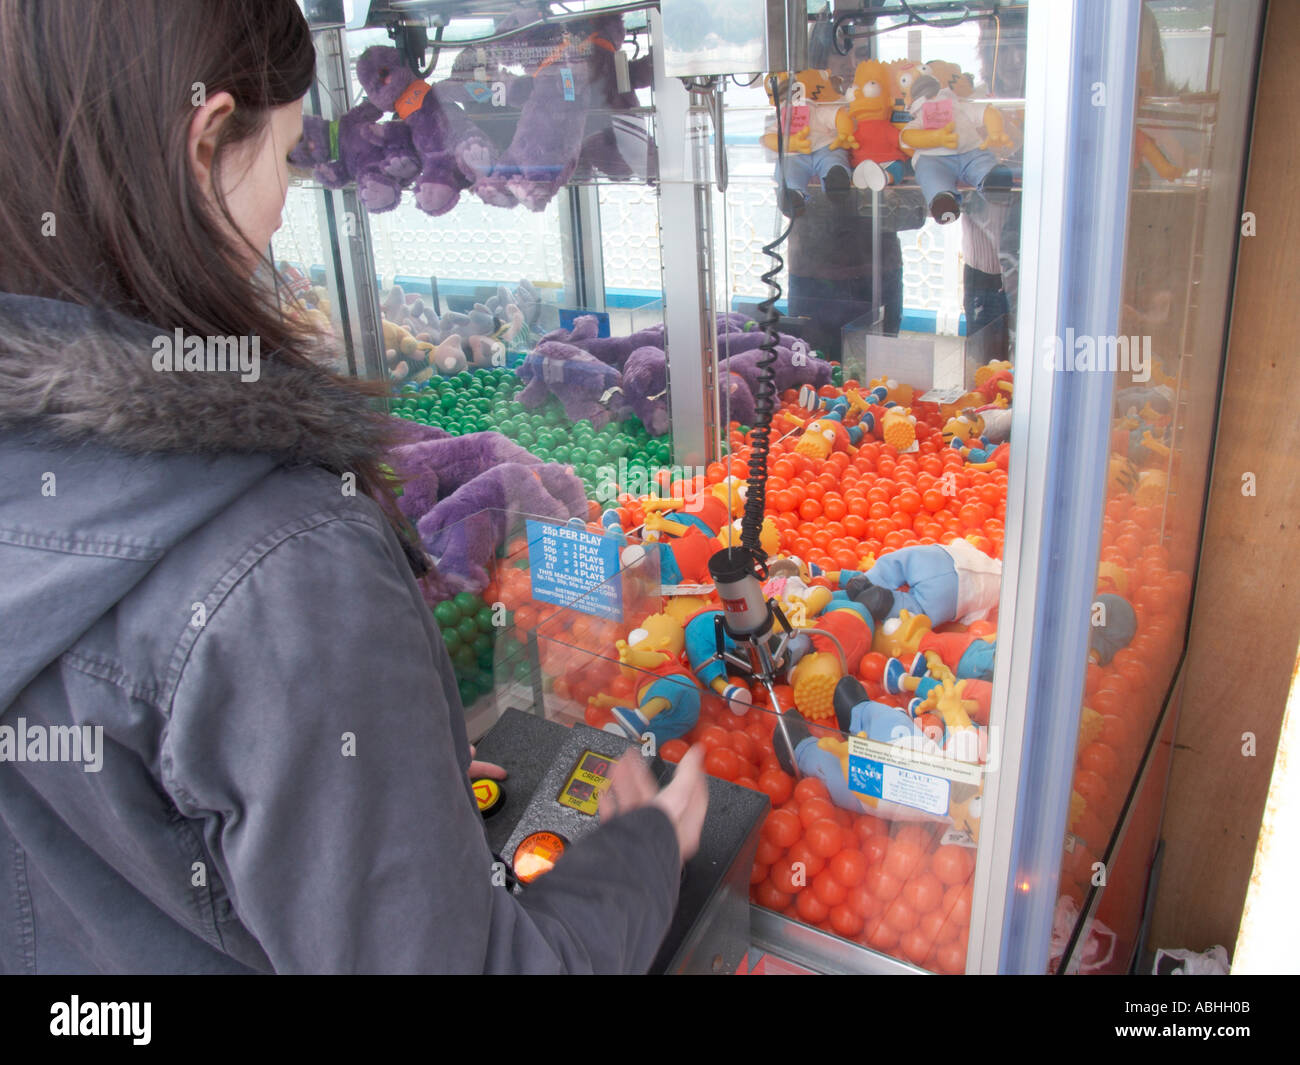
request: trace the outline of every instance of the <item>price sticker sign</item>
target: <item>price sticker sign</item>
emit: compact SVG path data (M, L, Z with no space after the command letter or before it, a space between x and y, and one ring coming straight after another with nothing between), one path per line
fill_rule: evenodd
M526 524L533 599L576 609L590 615L616 621L623 620L622 587L617 578L620 566L618 542L614 537L590 532L584 529L529 520Z

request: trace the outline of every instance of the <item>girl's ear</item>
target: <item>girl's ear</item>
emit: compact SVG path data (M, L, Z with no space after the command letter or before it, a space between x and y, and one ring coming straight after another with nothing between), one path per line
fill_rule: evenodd
M235 110L235 101L229 92L220 92L208 98L196 108L189 127L187 142L187 154L196 181L206 195L213 196L212 168L222 129Z

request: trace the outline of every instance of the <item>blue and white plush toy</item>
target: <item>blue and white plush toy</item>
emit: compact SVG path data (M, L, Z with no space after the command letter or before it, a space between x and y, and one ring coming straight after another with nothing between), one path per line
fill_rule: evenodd
M884 555L866 574L851 578L842 570L841 579L851 597L858 598L865 582L893 593L894 602L888 617L897 617L901 610L927 615L934 626L955 621L966 624L983 619L997 605L1001 584L1001 562L988 556L964 539L958 539L947 545L912 545Z

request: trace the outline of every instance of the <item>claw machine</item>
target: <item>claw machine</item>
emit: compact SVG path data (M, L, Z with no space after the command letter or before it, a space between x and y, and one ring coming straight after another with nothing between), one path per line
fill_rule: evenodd
M340 369L373 379L416 437L393 457L407 512L434 564L428 587L476 736L513 711L615 735L666 767L702 743L709 773L755 801L719 801L719 823L743 807L759 818L727 890L748 890L748 926L730 917L714 971L1114 973L1132 965L1151 888L1219 393L1263 5L1220 1L754 0L539 4L303 0L318 39L318 77L284 226L273 247L293 307L333 332Z

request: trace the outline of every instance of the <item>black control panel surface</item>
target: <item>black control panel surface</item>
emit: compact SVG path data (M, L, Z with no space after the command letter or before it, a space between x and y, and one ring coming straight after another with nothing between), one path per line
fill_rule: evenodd
M600 826L596 811L603 770L611 773L613 763L624 756L642 757L640 749L624 738L580 724L570 727L510 708L478 744L476 758L505 766L509 775L503 783L504 801L483 824L492 850L511 866L522 842L535 836L542 851L555 836L568 845ZM651 972L732 972L740 964L749 944L748 885L760 828L770 805L765 795L710 776L708 813L698 853L686 864L675 918ZM676 767L655 757L647 765L662 785L670 779Z

